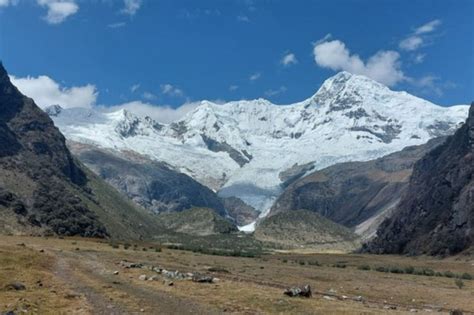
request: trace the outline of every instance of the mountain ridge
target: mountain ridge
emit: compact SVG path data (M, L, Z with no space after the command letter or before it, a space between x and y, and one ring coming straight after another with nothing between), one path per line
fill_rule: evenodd
M156 160L168 163L176 170L184 173L217 192L222 197L237 197L263 213L267 212L282 190L280 174L293 167L309 164L316 170L341 162L371 160L402 149L407 146L422 144L435 137L452 134L467 115L467 106L441 107L404 92L395 92L382 85L367 78L342 72L325 81L319 90L311 97L301 102L288 105L275 105L264 99L231 102L221 105L206 101L177 121L166 125L158 123L149 118L139 118L128 112L101 113L90 109L67 109L54 114L52 118L68 139L120 150L132 150Z

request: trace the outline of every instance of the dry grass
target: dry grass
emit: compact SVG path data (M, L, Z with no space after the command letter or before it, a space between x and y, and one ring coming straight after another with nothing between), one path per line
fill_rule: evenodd
M178 314L191 311L198 313L278 314L354 314L407 313L414 308L420 313L439 310L446 312L457 307L467 312L474 312L474 281L464 280L464 288L459 289L452 278L385 273L358 269L360 265L430 268L436 271L450 271L454 273L474 273L473 262L467 259L438 260L424 257L412 258L393 256L344 255L336 254L277 254L254 258L211 256L184 251L165 249L161 252L147 251L141 249L152 244L140 244L135 252L131 246L127 251L121 246L117 249L105 243L81 239L58 239L2 237L0 241L0 283L16 280L24 282L28 286L28 291L0 291L0 313L22 303L22 297L30 304L29 309L42 313L61 311L65 313L79 312L96 314L111 308L127 313L141 312L148 314ZM161 281L141 281L137 278L142 274L153 275L152 271L140 269L123 269L116 264L123 259L185 272L197 272L208 273L208 267L217 267L229 271L213 273L221 280L214 284L199 284L184 280L174 282L174 286L167 286ZM288 298L282 294L284 287L309 283L316 292L312 299ZM41 289L34 286L39 278L45 284ZM79 294L77 298L66 298L69 293ZM363 301L352 300L358 296L363 296ZM18 243L25 243L26 247L15 246ZM388 310L389 306L394 306L397 310ZM41 248L45 248L45 253L38 253ZM118 275L112 274L116 270L120 271Z

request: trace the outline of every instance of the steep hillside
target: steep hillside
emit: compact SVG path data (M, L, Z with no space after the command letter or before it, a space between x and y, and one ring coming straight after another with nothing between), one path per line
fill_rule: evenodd
M305 210L297 210L293 211L279 213L267 218L260 223L257 227L254 234L255 238L261 241L273 243L292 248L311 248L320 250L343 251L350 251L355 249L359 246L358 237L347 228L331 221L316 213Z
M235 222L239 226L244 226L249 224L255 221L259 217L259 212L252 207L248 205L238 198L236 197L228 197L226 198L221 198L221 199L228 214Z
M218 234L229 234L238 231L235 225L234 225L227 220L215 213L212 209L204 208L193 208L178 212L169 212L160 214L158 218L160 222L170 230L181 233L199 236L204 236Z
M140 118L125 110L107 113L86 109L62 109L54 106L48 110L56 124L69 140L125 151L130 150L146 155L155 160L165 162L215 191L222 197L237 197L259 211L267 211L279 195L284 184L312 170L318 170L340 162L371 160L400 150L407 146L422 144L435 137L452 134L467 117L468 106L442 107L403 92L396 92L366 77L342 72L325 81L317 93L302 102L289 105L275 105L263 99L231 102L222 105L204 101L196 108L180 120L168 125L159 124L148 117Z
M153 223L155 218L125 201L114 190L90 173L77 162L73 158L66 146L64 138L48 116L36 106L33 100L23 95L12 85L5 69L0 63L0 233L35 234L53 233L61 235L76 235L92 237L150 237L159 232Z
M162 162L153 161L148 158L132 152L121 152L99 148L89 145L77 143L68 143L69 147L75 156L95 173L129 198L141 206L156 213L171 211L180 211L194 207L204 207L213 209L224 217L226 213L223 204L214 192L186 175L175 171Z
M424 145L408 147L400 151L375 160L364 162L350 162L337 164L313 173L295 181L287 187L277 200L270 211L269 216L277 213L295 210L304 209L316 212L338 223L354 229L360 235L365 239L372 237L381 221L393 211L407 187L412 168L416 161L433 148L442 143L445 139L438 138L430 141Z
M469 117L464 125L442 145L429 152L415 164L414 169L407 192L403 197L394 216L384 221L377 232L377 237L364 247L365 251L373 253L451 255L472 247L474 238L474 102L470 108Z

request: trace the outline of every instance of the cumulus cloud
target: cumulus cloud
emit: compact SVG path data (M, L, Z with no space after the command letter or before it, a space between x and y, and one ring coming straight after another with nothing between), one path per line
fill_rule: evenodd
M249 79L250 81L254 81L258 80L261 76L261 73L257 72L258 73L255 73L251 75L250 75Z
M131 16L134 16L140 8L142 4L142 0L124 0L124 6L122 10L121 9L121 13Z
M47 14L44 18L49 24L59 24L65 21L68 17L77 13L80 8L74 0L37 0L37 3L41 6L48 9Z
M392 86L405 79L404 74L400 67L401 65L399 52L394 51L379 51L364 61L356 54L351 54L349 50L343 42L339 40L331 40L328 36L319 41L314 45L313 52L316 63L321 67L331 69L335 71L344 70L356 74L364 75L388 86Z
M282 65L287 67L298 63L298 61L294 53L289 53L285 55L284 55L280 62Z
M170 96L179 97L183 97L184 95L184 94L183 90L173 85L168 83L169 84L164 84L160 86L161 88L161 92L166 95Z
M126 103L109 107L101 107L101 109L108 111L115 111L121 109L126 109L137 115L142 116L148 116L159 122L164 123L169 123L175 121L179 119L189 112L195 109L199 104L198 102L194 102L186 103L176 108L169 106L157 106L152 104L139 101L134 101Z
M287 91L287 88L284 86L282 86L277 89L271 89L264 92L264 94L268 97L270 97L278 95Z
M95 105L97 99L98 93L94 85L88 84L83 86L63 87L48 76L44 76L19 78L14 76L10 77L13 84L24 94L34 99L35 103L42 108L52 105L59 105L65 108L80 107L84 107L89 108Z
M413 51L418 49L423 46L426 42L427 36L428 34L433 32L441 25L441 21L437 19L429 22L417 28L407 37L400 41L399 45L400 49L407 51Z

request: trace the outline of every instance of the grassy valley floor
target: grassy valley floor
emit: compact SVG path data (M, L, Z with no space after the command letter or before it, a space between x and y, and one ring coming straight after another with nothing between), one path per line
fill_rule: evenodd
M474 280L468 280L468 274L474 275L474 260L466 256L442 260L424 257L379 256L348 254L312 254L276 253L254 258L215 256L164 248L158 252L153 244L130 244L128 248L94 240L1 236L0 241L0 314L10 311L29 314L217 314L225 313L246 314L360 314L447 313L455 308L467 313L474 313ZM170 280L146 268L124 269L119 262L123 260L184 272L209 274L220 279L212 284L172 279L173 285L169 285ZM310 284L313 290L313 298L291 298L283 295L283 290L289 286ZM7 286L14 282L25 284L26 290L14 290ZM156 276L155 281L139 280L140 275ZM464 275L465 280L456 281L455 275Z

